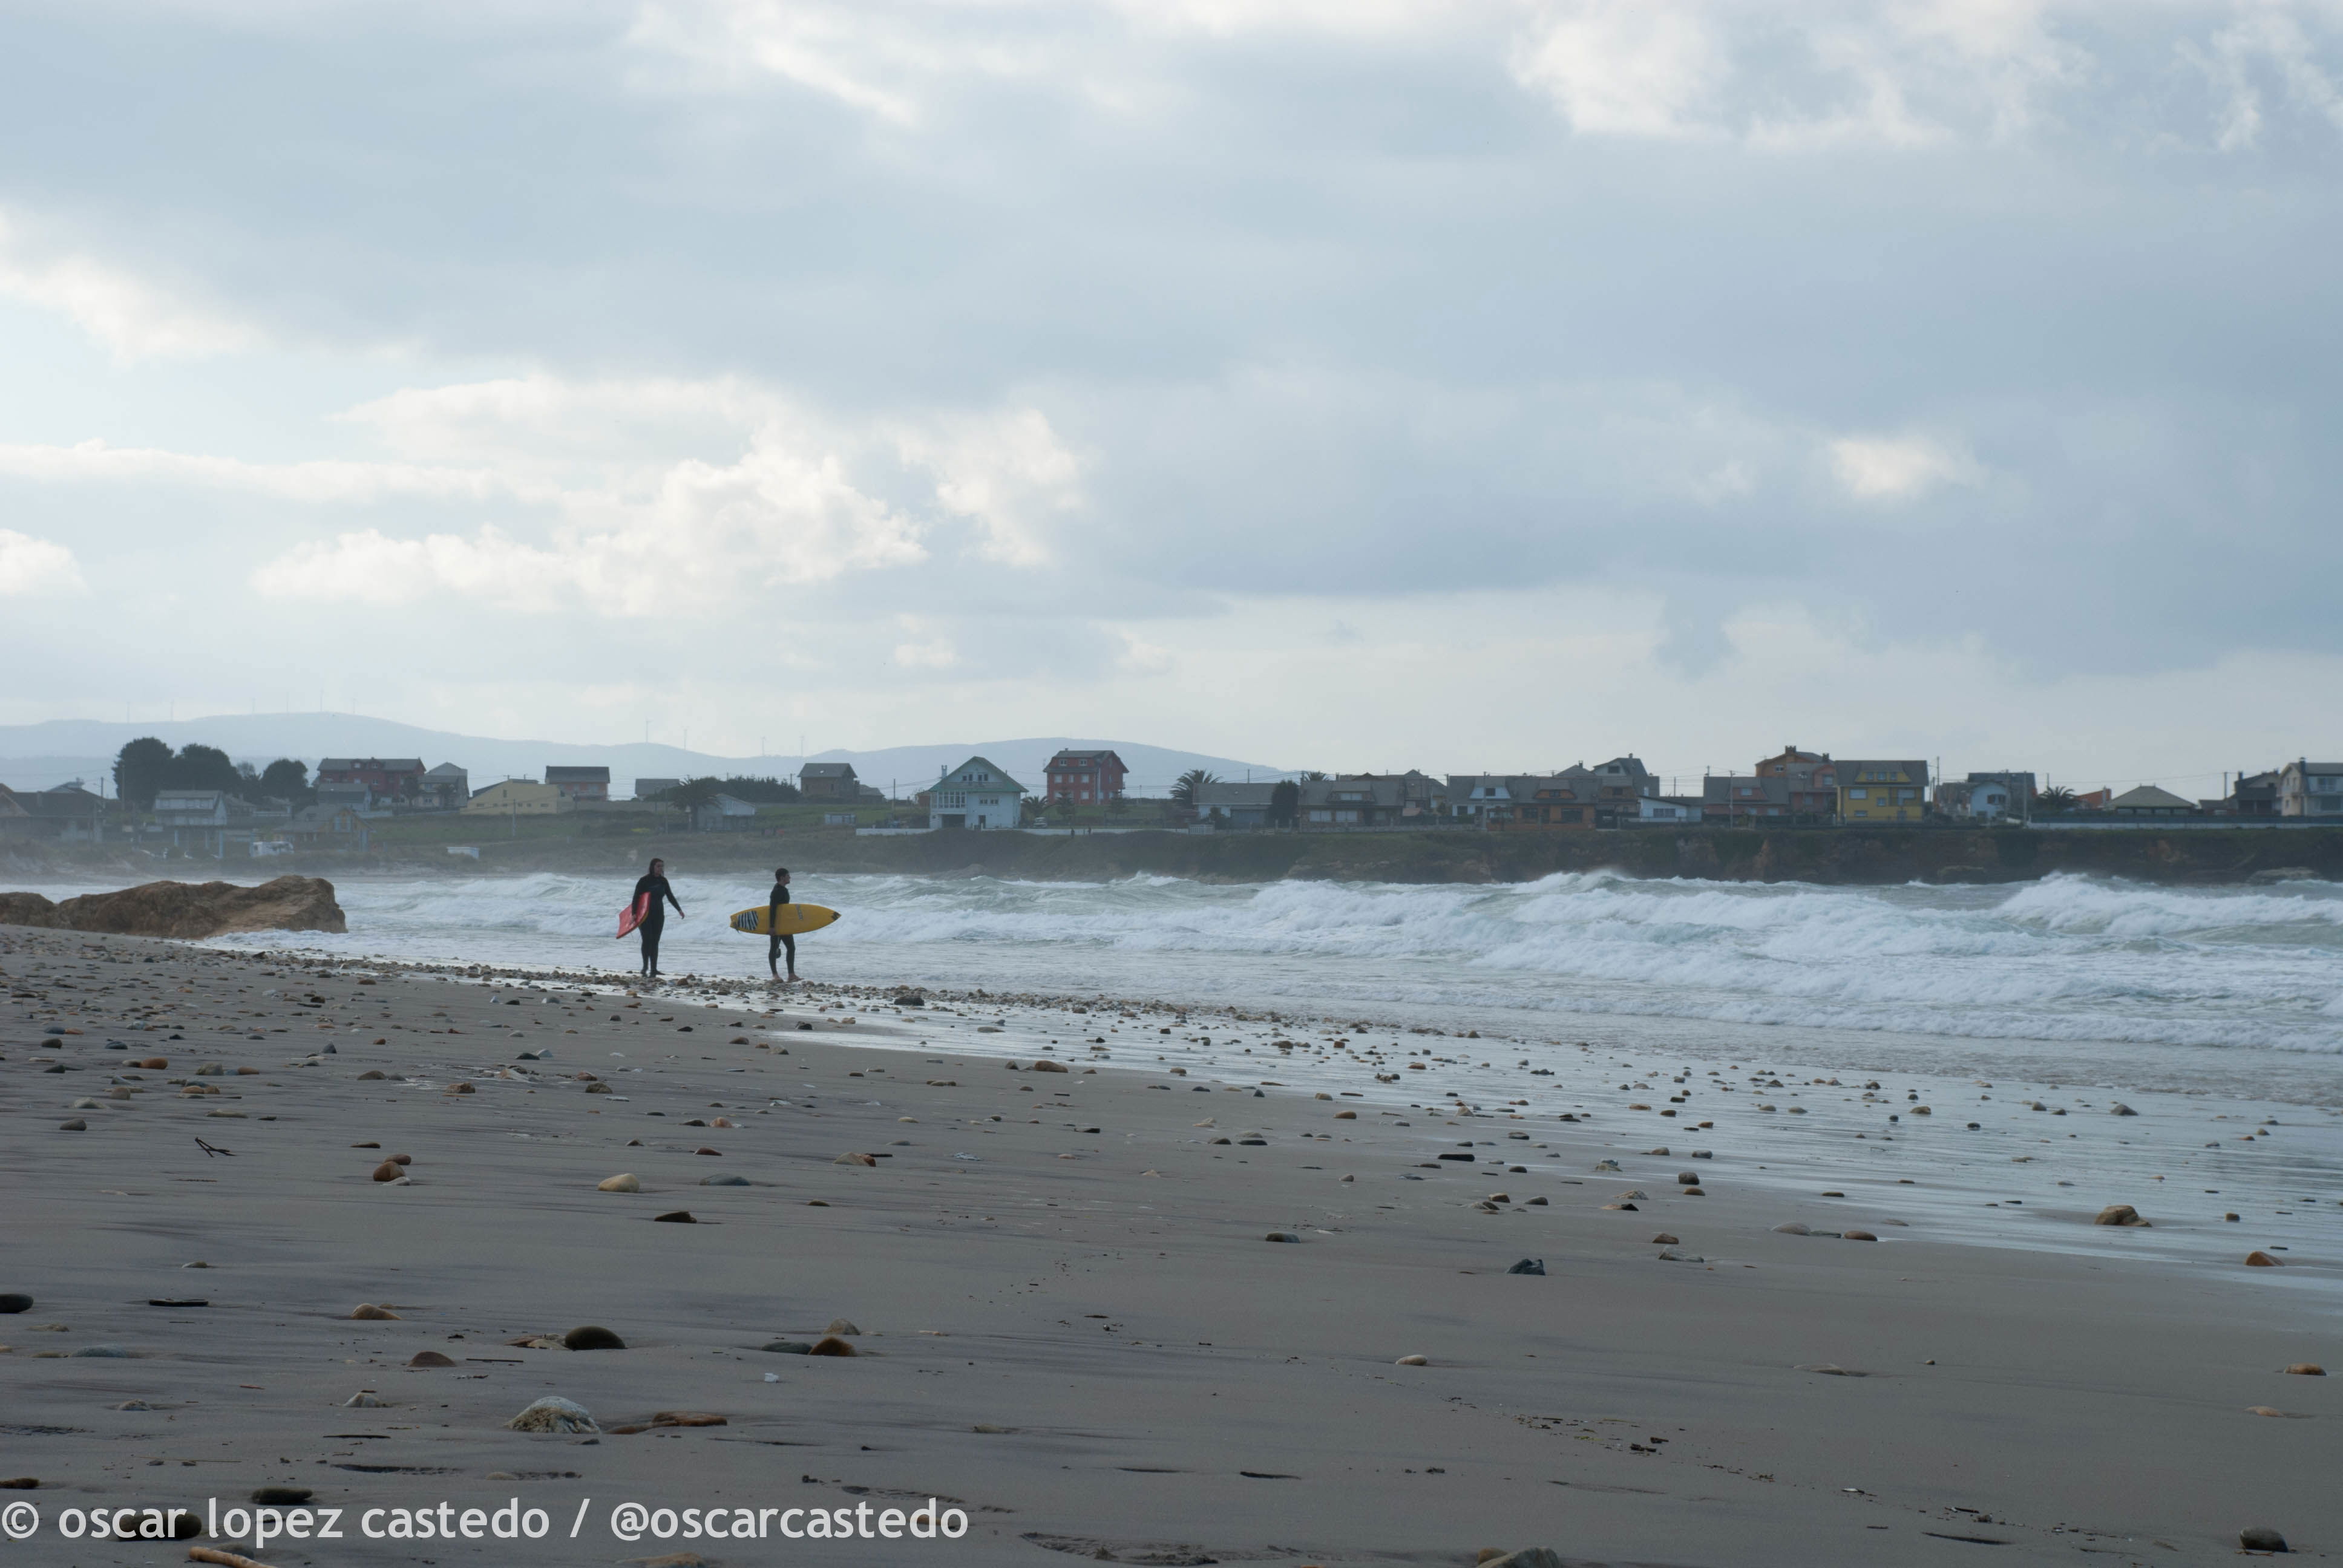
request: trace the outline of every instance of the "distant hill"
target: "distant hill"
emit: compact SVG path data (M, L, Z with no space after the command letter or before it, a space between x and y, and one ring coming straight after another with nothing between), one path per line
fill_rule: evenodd
M475 789L506 777L540 778L547 765L608 765L615 796L630 794L634 779L739 774L789 777L804 762L850 762L864 783L914 791L972 753L984 755L1035 791L1043 785L1045 760L1060 748L1111 748L1131 770L1127 792L1137 797L1167 795L1174 779L1191 769L1202 768L1225 779L1280 778L1291 773L1268 765L1131 742L1059 737L897 747L868 751L832 749L807 756L724 757L651 742L598 745L467 736L354 714L222 715L167 723L59 720L0 728L0 782L22 789L41 789L78 778L92 783L109 776L113 759L126 740L150 734L176 748L200 740L258 768L279 757L292 757L314 768L322 756L419 756L428 766L448 761L468 769Z

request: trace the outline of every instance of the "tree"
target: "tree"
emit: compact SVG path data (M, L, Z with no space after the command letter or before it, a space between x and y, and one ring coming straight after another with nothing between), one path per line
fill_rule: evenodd
M156 790L163 786L164 773L173 759L172 748L158 739L147 736L128 741L120 750L112 772L117 798L139 809L151 809Z
M2075 793L2066 787L2050 787L2043 789L2036 796L2035 808L2041 813L2053 814L2072 810L2075 804Z
M171 759L163 770L162 789L184 790L216 790L233 794L241 793L246 787L245 779L225 752L218 749L198 743L190 743Z
M1172 789L1172 799L1181 804L1193 808L1198 791L1202 786L1219 782L1218 778L1199 767L1181 775Z
M1070 797L1061 796L1052 804L1051 808L1051 813L1062 823L1071 823L1076 814L1076 807L1074 802Z
M1127 814L1130 809L1129 802L1120 790L1108 798L1105 803L1105 810L1111 816L1119 818Z
M769 776L732 776L722 779L720 786L722 792L742 800L754 803L782 804L798 802L802 797L797 787Z
M721 781L712 776L702 776L687 779L661 795L666 801L696 816L701 809L714 804L718 795L724 792Z
M1268 824L1272 827L1298 827L1300 790L1298 783L1285 779L1273 787L1267 815Z
M314 790L309 787L307 766L299 760L281 758L267 765L258 775L257 792L265 798L283 799L297 807L307 805L314 799Z

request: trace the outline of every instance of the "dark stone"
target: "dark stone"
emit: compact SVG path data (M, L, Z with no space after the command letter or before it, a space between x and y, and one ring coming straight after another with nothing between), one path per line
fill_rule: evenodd
M654 1216L654 1222L663 1222L685 1224L695 1224L699 1222L689 1211L676 1211Z
M16 1292L0 1293L0 1313L20 1313L29 1310L35 1303L35 1299L27 1294Z
M762 1350L769 1352L800 1354L810 1353L814 1347L810 1342L789 1340L778 1340L761 1346Z
M1506 1273L1513 1275L1533 1275L1543 1276L1546 1274L1546 1269L1542 1260L1524 1258L1507 1269Z
M1445 1161L1473 1162L1476 1158L1473 1154L1467 1152L1444 1152L1438 1155L1437 1160Z
M251 1500L256 1505L295 1506L307 1503L314 1494L312 1489L302 1487L282 1486L266 1486L256 1489L251 1494Z
M572 1351L622 1350L626 1348L624 1342L613 1332L604 1327L586 1325L574 1328L563 1336L564 1346Z
M2290 1549L2280 1533L2266 1526L2255 1526L2241 1530L2239 1536L2240 1545L2246 1550L2276 1553L2288 1553Z

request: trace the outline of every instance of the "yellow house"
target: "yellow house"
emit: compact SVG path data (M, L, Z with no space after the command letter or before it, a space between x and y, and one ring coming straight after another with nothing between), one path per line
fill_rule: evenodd
M492 815L537 815L567 812L574 809L574 802L556 786L522 779L508 779L486 788L474 794L461 810L462 814Z
M1916 760L1842 760L1836 763L1838 816L1845 823L1919 822L1925 815L1928 772L1926 763Z

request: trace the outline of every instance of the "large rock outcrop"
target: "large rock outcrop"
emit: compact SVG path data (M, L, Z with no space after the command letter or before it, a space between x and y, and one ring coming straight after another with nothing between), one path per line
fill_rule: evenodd
M30 891L0 893L0 923L158 938L200 939L235 931L285 930L347 931L347 921L327 879L287 875L254 888L216 881L198 885L160 880L112 893L85 895L56 903Z

